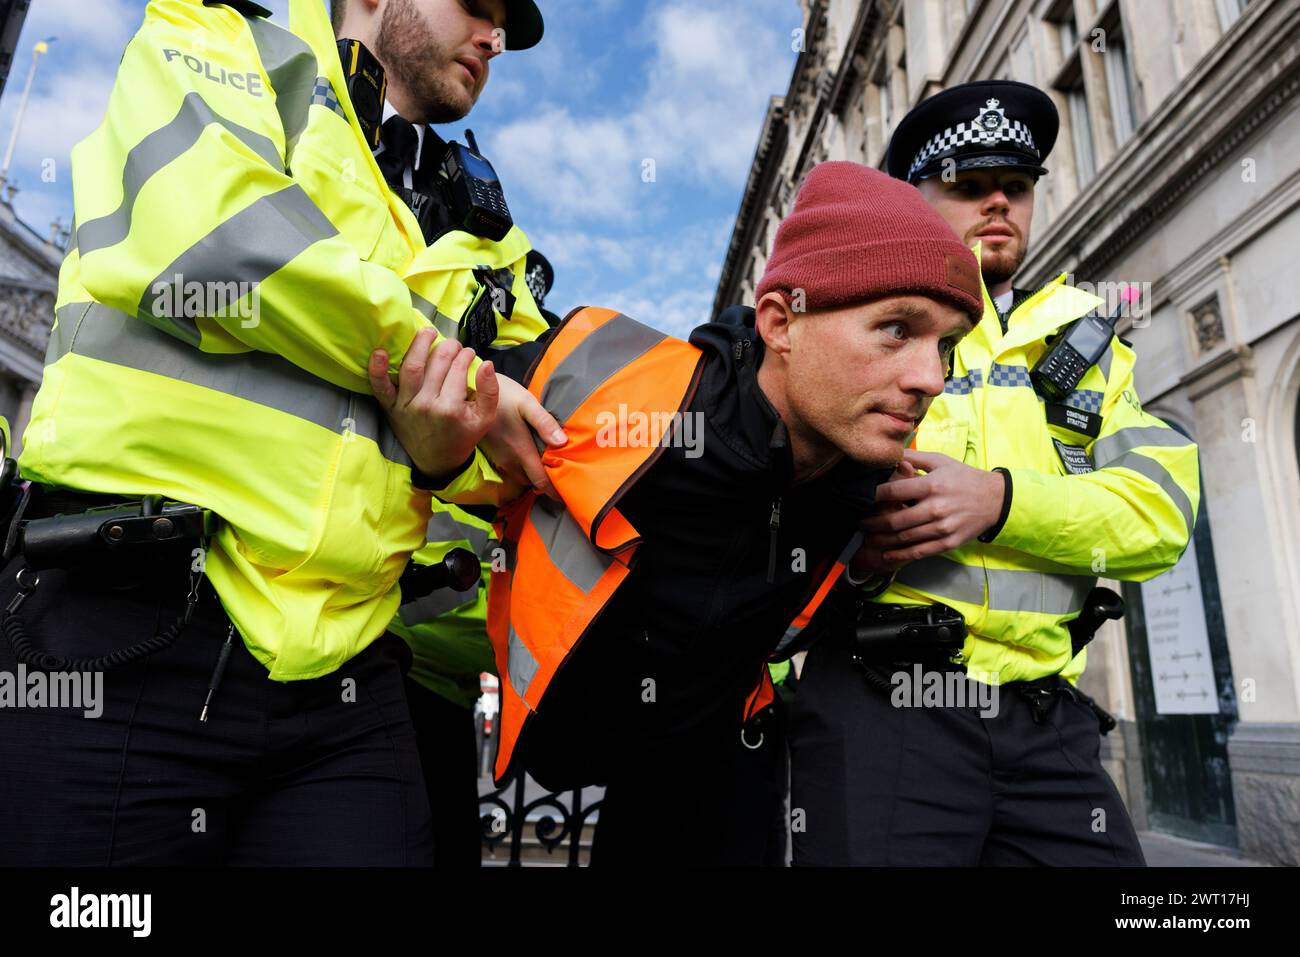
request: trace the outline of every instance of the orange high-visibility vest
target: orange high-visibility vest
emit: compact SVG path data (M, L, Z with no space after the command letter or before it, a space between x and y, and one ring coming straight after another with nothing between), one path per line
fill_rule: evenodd
M671 422L691 404L703 366L703 351L608 309L584 308L573 312L557 330L530 372L528 388L562 425L569 439L564 448L544 450L541 460L564 505L530 493L502 510L497 526L505 557L504 570L494 567L489 590L488 629L501 679L500 740L495 771L498 782L507 776L515 745L529 716L536 711L549 684L628 575L642 536L618 510L618 502L649 469L669 440L667 434L650 430L640 442L632 430L619 433L613 422ZM790 628L803 626L844 569L848 550L828 570L815 595ZM765 664L741 716L746 721L773 701L773 689Z

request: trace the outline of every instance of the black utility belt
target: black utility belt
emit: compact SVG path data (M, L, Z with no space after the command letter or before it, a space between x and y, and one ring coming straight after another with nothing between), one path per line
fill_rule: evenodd
M863 665L933 661L950 659L960 651L966 635L964 617L952 607L939 603L924 605L904 605L870 602L863 602L859 609L853 640L854 660Z
M1058 674L1032 680L1012 682L1002 686L1015 691L1028 699L1036 723L1042 723L1049 704L1056 694L1063 694L1083 704L1091 710L1098 719L1100 734L1105 735L1117 726L1117 720L1092 698Z
M20 553L28 570L73 568L167 552L197 546L221 528L222 518L209 509L155 495L133 498L63 489L29 482L13 484L6 494L11 498L4 553L5 562Z

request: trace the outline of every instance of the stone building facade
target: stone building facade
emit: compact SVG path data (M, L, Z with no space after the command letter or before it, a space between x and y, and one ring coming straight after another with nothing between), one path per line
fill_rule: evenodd
M1140 827L1240 848L1246 855L1300 864L1300 331L1300 7L1290 0L801 0L804 27L792 39L799 54L788 91L770 103L722 272L714 309L751 300L776 231L809 167L824 160L850 160L881 167L891 130L907 109L946 86L979 78L1021 79L1049 92L1061 113L1061 134L1037 190L1030 252L1015 285L1034 288L1064 271L1075 284L1139 282L1146 295L1139 315L1119 327L1137 351L1136 388L1146 408L1196 439L1201 449L1203 499L1193 545L1177 569L1146 584L1121 586L1129 613L1095 640L1084 685L1121 719L1121 729L1104 739L1104 756Z
M57 224L53 224L48 235L43 238L16 216L10 202L0 201L0 413L9 423L14 446L9 455L16 458L21 449L21 437L30 416L31 403L41 380L44 358L54 314L58 271L67 237Z

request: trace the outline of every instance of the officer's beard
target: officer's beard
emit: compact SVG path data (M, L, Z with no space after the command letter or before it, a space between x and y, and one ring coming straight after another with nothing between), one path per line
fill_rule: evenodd
M1027 253L1027 245L1022 242L1017 242L1014 249L1009 249L1010 244L1004 244L1000 250L982 249L981 260L981 271L986 287L992 287L1012 279L1019 270Z
M457 121L467 115L473 104L464 105L465 87L448 80L444 71L429 71L429 64L445 67L453 61L453 52L444 48L438 38L410 0L390 0L384 10L376 39L376 54L383 64L391 82L396 81L406 92L410 102L421 115L404 117L413 122L438 124Z

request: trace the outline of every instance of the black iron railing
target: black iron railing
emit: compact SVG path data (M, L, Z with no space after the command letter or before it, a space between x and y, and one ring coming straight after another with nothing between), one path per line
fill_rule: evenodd
M561 792L543 792L529 799L529 779L521 773L513 772L501 787L479 798L481 834L483 846L495 855L508 845L508 858L500 862L509 866L524 866L534 861L525 861L523 855L530 827L536 843L547 854L571 867L579 867L583 836L589 827L594 831L593 815L599 811L601 800L594 800L584 805L583 789ZM563 848L562 856L555 855Z

